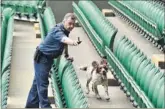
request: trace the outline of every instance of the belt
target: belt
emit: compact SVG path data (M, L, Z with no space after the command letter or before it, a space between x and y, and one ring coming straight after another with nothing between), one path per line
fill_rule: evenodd
M52 53L53 54L48 55L44 54L41 50L40 52L40 50L38 47L36 48L40 53L41 52L42 56L46 57L47 58L52 59L57 58L60 54L60 53L56 55Z

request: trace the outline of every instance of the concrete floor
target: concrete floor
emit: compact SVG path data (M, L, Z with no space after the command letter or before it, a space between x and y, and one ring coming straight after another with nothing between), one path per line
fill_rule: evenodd
M79 67L85 65L90 65L93 60L97 60L99 61L101 59L97 52L96 51L92 44L88 38L88 37L82 28L80 27L81 28L76 28L71 32L70 37L73 39L77 40L77 37L80 37L80 40L82 40L82 43L78 46L74 47L70 46L69 48L69 52L70 56L74 57L74 61L73 63L79 79L82 87L85 93L86 75L85 72L79 70ZM108 103L104 98L104 94L105 96L104 90L102 86L97 87L99 88L100 94L102 98L102 100L98 100L94 97L94 93L91 91L92 92L88 95L85 94L87 98L88 98L88 103L90 108L133 108L132 104L131 103L125 95L120 89L119 86L110 86L108 87L111 100ZM111 73L108 73L108 78L111 78Z

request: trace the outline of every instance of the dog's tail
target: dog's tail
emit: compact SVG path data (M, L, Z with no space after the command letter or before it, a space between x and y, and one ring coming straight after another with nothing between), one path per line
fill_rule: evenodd
M83 71L87 71L88 66L87 68L87 66L83 66L83 67L78 68Z

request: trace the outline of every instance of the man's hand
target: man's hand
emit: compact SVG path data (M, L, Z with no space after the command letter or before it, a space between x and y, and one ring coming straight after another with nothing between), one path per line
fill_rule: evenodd
M75 42L75 40L73 45L76 46L80 44L81 44L82 40L81 42L79 37L78 36L78 41Z
M64 57L67 58L70 56L67 54L65 54Z
M74 61L73 57L67 57L66 59L72 62Z
M70 45L75 46L79 45L82 41L81 42L79 38L78 37L78 41L75 41L67 37L63 37L61 41L62 43Z
M73 46L77 46L78 44L78 42L77 41L73 41Z
M65 54L64 57L68 60L72 62L73 62L73 57L69 57L69 54Z

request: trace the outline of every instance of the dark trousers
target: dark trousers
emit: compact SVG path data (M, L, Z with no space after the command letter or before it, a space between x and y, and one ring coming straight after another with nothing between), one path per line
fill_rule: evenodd
M40 57L39 62L34 61L34 66L35 74L32 86L31 87L28 97L25 108L40 108L38 107L45 108L51 108L50 103L48 99L48 91L49 79L48 81L49 72L53 63L53 59L49 59L43 56L41 56L41 59Z

